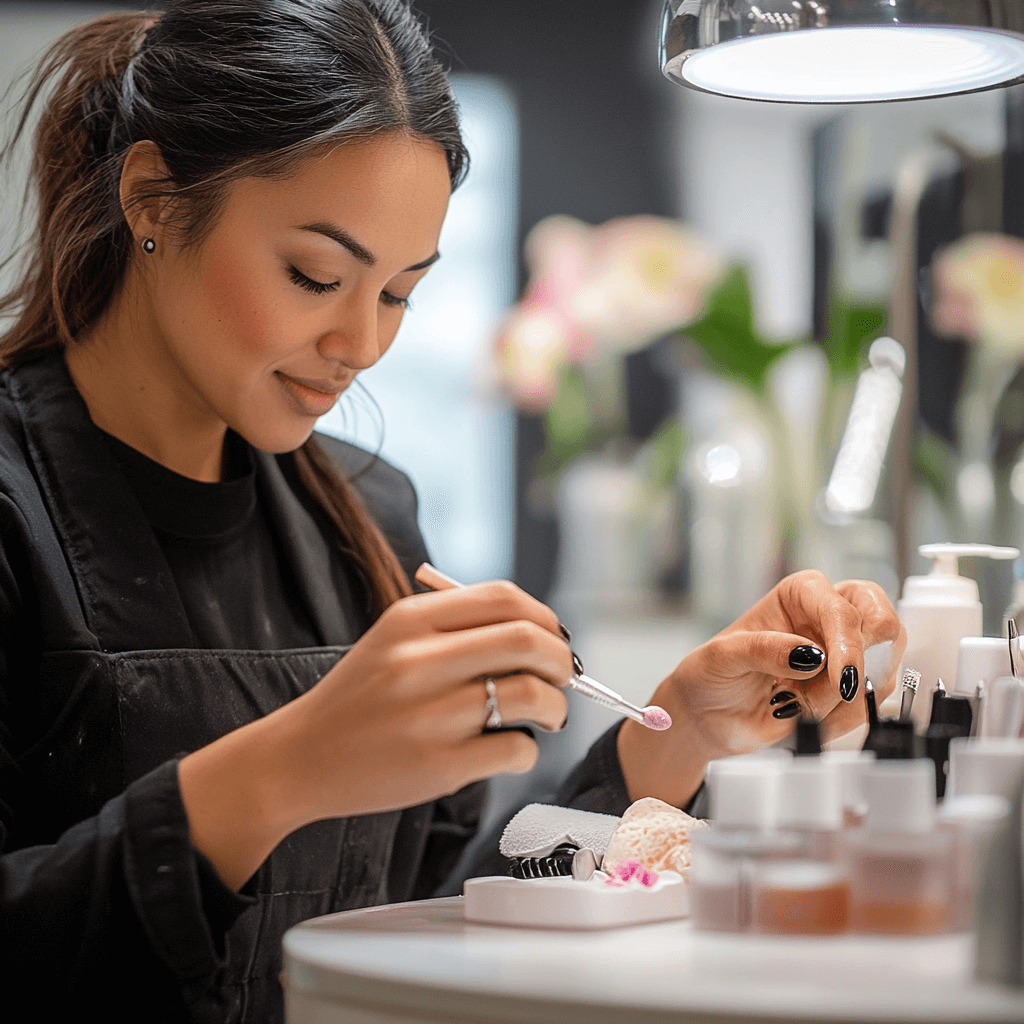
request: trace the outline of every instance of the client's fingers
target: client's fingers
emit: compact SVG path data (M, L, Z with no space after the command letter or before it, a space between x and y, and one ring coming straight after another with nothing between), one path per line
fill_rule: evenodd
M771 630L739 631L720 634L707 643L710 670L724 677L752 671L777 677L805 680L814 676L825 666L826 655L815 642L804 636Z
M834 695L851 703L862 690L864 645L861 612L817 571L799 572L785 579L778 586L780 603L795 627L812 635L820 637L828 658L828 676ZM825 695L816 685L815 696L825 706L815 711L820 717L834 706L832 700L824 700Z
M871 676L876 692L876 699L880 703L891 693L896 684L896 674L906 646L907 634L889 599L880 586L869 581L857 580L847 580L837 584L836 589L861 615L863 644L865 648L888 642L893 643L888 658L888 670L878 678ZM874 671L879 671L876 664Z

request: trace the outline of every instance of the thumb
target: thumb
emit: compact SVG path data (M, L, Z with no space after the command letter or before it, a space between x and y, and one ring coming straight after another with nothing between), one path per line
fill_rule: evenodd
M780 678L809 680L822 671L826 663L826 654L814 641L800 635L769 630L730 632L715 638L711 661L708 667L713 671L727 677L745 671L754 671Z

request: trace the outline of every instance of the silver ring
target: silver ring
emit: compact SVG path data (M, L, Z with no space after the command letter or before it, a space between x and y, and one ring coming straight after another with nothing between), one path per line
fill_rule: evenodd
M486 718L485 725L485 729L497 729L501 727L502 723L502 719L499 708L496 688L496 684L492 678L486 678L485 683L486 696L485 709Z

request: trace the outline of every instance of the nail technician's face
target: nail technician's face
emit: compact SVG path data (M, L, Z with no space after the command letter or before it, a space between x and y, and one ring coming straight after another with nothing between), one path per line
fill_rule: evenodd
M174 257L161 277L156 305L160 336L189 396L263 451L292 451L307 439L317 418L327 412L360 371L374 364L394 340L411 292L436 257L438 240L451 189L445 153L434 143L395 133L345 145L303 162L296 173L282 179L245 178L233 186L217 223L196 254Z

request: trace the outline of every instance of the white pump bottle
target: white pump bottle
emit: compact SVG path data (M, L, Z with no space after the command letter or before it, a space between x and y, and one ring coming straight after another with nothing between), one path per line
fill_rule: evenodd
M921 683L913 705L912 715L917 731L924 732L930 720L932 694L938 678L942 678L951 690L956 678L961 637L982 636L982 606L976 581L958 574L958 557L986 557L996 559L1013 559L1020 555L1019 549L981 544L936 543L919 546L920 555L934 560L931 571L925 576L908 576L904 582L903 596L897 603L897 614L907 631L908 641L902 665L922 673ZM891 698L899 711L899 685Z

